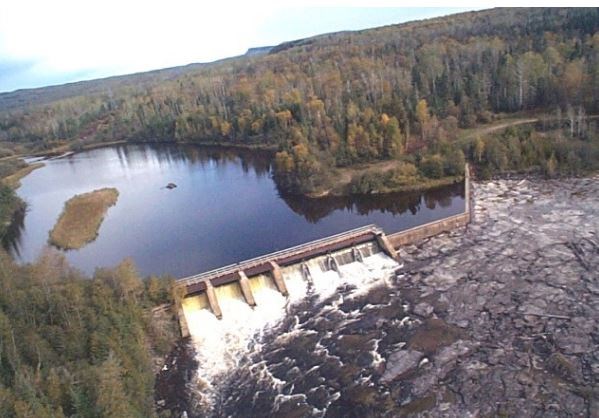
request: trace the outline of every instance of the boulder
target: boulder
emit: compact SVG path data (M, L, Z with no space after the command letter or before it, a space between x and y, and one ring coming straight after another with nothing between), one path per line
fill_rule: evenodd
M387 359L385 372L381 378L381 381L385 383L391 382L403 374L417 367L420 360L423 356L423 353L415 350L400 350L392 353Z

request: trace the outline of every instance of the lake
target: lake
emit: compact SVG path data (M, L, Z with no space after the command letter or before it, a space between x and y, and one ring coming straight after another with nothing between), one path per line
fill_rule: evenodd
M462 212L464 207L464 186L459 184L423 193L409 193L362 197L334 197L319 199L281 196L271 176L271 154L266 152L191 145L141 145L133 144L101 148L78 153L69 157L45 161L45 167L36 170L22 180L18 193L28 204L27 212L15 229L13 238L7 245L15 258L23 263L35 260L47 244L48 236L66 201L75 195L104 187L116 187L120 194L117 204L109 209L100 229L98 238L79 250L65 251L66 257L72 265L87 273L92 273L96 267L110 267L131 256L142 274L169 274L178 277L194 274L372 223L391 233ZM177 184L176 188L170 190L165 187L170 182Z

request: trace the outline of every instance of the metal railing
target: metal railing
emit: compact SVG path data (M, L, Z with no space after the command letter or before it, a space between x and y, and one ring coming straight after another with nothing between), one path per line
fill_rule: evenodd
M273 261L278 258L294 254L300 252L305 252L355 236L367 233L378 234L383 233L382 229L375 224L368 225L316 240L250 259L218 268L202 273L182 278L177 280L177 285L180 286L193 284L240 270L244 270Z

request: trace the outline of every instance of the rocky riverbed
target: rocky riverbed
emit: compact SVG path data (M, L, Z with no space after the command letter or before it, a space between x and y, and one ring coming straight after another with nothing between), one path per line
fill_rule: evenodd
M416 303L413 312L421 317L436 316L463 332L455 342L437 351L425 368L420 368L409 381L411 397L431 396L428 411L437 416L599 416L599 187L599 177L593 178L548 181L506 180L476 185L474 220L465 232L437 237L422 245L405 248L401 255L408 262L404 278L396 285ZM445 401L441 395L448 392L455 396Z
M599 177L561 180L501 180L474 184L473 221L466 229L438 236L400 250L404 268L367 291L346 286L324 301L313 296L289 308L286 319L263 336L239 362L239 366L218 381L219 398L209 410L200 408L195 415L259 417L327 417L432 416L455 417L499 416L538 417L599 417Z

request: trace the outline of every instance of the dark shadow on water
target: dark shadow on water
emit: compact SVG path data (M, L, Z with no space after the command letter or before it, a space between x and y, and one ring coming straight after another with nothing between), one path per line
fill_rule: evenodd
M454 197L464 197L464 186L461 182L452 185L420 192L411 192L393 193L381 195L339 196L324 197L315 199L299 196L280 194L289 207L296 213L302 216L310 223L316 223L336 210L342 209L364 215L377 211L394 215L400 215L409 211L413 216L424 206L432 210L438 207L446 208L451 206Z

